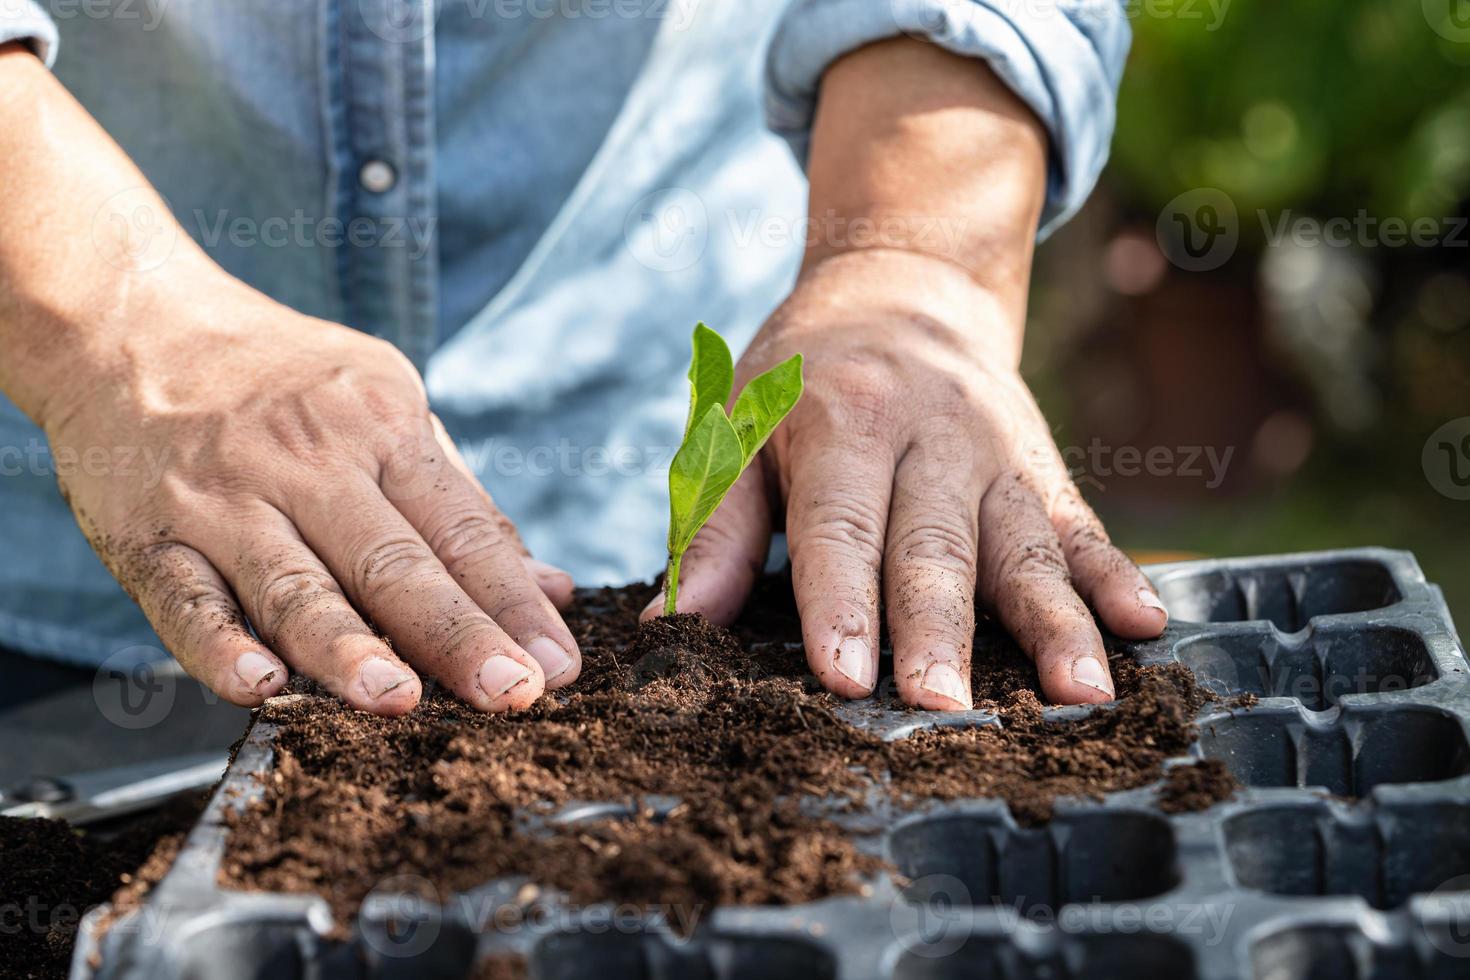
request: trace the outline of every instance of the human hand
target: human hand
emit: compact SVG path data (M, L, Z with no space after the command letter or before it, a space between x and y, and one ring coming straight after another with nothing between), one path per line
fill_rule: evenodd
M765 561L773 522L784 518L808 665L825 686L843 697L861 697L873 692L877 673L880 594L886 612L899 694L909 704L946 711L971 707L970 658L977 598L995 613L1037 665L1046 697L1060 703L1100 702L1114 697L1103 644L1088 604L1115 635L1136 639L1157 636L1168 618L1148 579L1115 547L1070 478L1035 402L1018 372L1018 336L1003 305L958 268L940 259L898 251L871 250L836 255L809 268L788 300L763 328L737 367L737 385L799 350L805 357L804 398L698 536L684 559L678 607L726 624L736 617Z
M427 403L417 371L390 344L341 326L296 314L221 274L130 316L131 326L115 346L90 350L64 390L49 392L41 422L54 452L69 450L85 460L88 447L125 447L158 464L158 474L70 468L60 485L90 542L186 670L228 701L253 706L280 690L292 670L312 677L356 708L386 715L408 712L421 698L421 677L434 677L462 699L485 712L518 709L578 677L579 648L552 604L570 601L571 578L527 556L513 527L474 479Z

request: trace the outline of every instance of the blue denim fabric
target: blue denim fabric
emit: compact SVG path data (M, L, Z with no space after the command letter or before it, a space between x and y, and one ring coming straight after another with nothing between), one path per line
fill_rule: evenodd
M987 60L1043 120L1053 139L1053 168L1043 233L1081 204L1105 159L1129 27L1114 0L275 0L0 0L0 40L27 39L158 187L183 225L225 269L293 307L390 339L423 369L433 407L534 552L591 585L653 575L663 562L664 482L687 402L683 373L691 324L703 318L741 348L791 285L807 231L801 159L820 74L834 58L867 42L905 32ZM161 657L156 637L87 547L55 488L52 461L39 431L0 397L0 645L86 664Z

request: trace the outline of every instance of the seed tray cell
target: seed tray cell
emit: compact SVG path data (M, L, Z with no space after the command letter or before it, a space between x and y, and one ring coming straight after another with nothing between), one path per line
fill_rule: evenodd
M1164 637L1129 646L1139 663L1184 662L1221 700L1201 710L1198 740L1178 765L1202 758L1222 760L1244 786L1236 797L1200 813L1167 814L1157 808L1157 784L1090 800L1061 800L1047 826L1022 827L1001 801L980 799L925 804L901 813L887 800L844 820L861 848L891 861L900 877L878 876L861 893L793 907L733 907L714 910L691 934L659 913L608 906L574 908L522 881L500 879L436 905L416 896L415 881L387 882L364 902L348 942L331 941L328 906L314 896L233 892L215 884L227 834L225 815L258 794L258 777L271 771L274 726L258 720L171 870L143 903L102 930L104 909L83 920L72 980L253 980L257 978L463 978L493 962L513 960L541 980L724 980L745 977L850 980L1139 980L1440 980L1470 976L1470 670L1442 598L1408 554L1377 548L1324 553L1175 563L1147 568L1173 617ZM993 713L922 714L874 701L844 706L848 720L892 740L934 725L999 725ZM563 809L553 821L589 820L627 812L622 805L587 801ZM1109 707L1048 708L1059 721ZM644 801L656 810L678 801Z

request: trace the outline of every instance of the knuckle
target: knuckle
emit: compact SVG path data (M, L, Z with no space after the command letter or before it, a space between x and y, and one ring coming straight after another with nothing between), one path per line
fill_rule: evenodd
M264 633L272 637L289 630L305 617L321 612L324 604L329 603L338 595L337 586L328 575L316 569L282 567L275 570L262 581L252 606L259 611L261 621L258 625Z
M884 352L859 352L850 355L833 365L828 376L830 386L840 399L837 407L846 425L863 434L879 434L887 431L890 427L898 397L903 387L900 383L898 367L892 354Z
M195 567L175 544L159 544L141 548L136 557L138 564L148 570L141 597L149 612L165 623L183 625L202 612L220 606L223 598L216 586Z
M489 610L492 619L500 621L505 628L512 629L508 624L514 624L537 620L544 616L546 601L538 588L534 593L525 589L516 589L500 595L502 601L495 604L493 609Z
M1051 543L1031 540L1017 543L1006 550L1000 564L1000 576L1005 580L1022 584L1028 583L1049 584L1069 578L1068 568L1062 556Z
M967 571L974 569L976 559L976 531L959 517L946 519L932 514L924 522L904 530L891 542L890 551L894 558L952 570Z
M814 548L827 548L858 551L875 563L881 554L883 545L883 532L882 519L872 509L850 500L838 500L821 504L814 509L790 543L793 556Z
M501 523L482 511L455 511L442 515L426 532L426 541L430 549L450 569L475 564L487 559L504 546L506 540Z
M374 542L366 546L355 560L352 569L354 590L360 600L370 603L382 597L384 593L407 586L415 580L436 571L437 562L421 541L405 536L392 536Z

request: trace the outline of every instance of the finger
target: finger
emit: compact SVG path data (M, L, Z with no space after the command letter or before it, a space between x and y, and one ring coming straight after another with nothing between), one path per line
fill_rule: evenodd
M580 672L581 659L577 643L528 567L508 519L493 504L487 492L451 469L445 468L440 493L393 501L407 522L414 527L452 579L518 647L531 655L541 667L547 689L554 689L575 681Z
M527 555L522 557L527 570L539 587L557 610L563 611L571 605L575 590L575 584L571 574L556 566Z
M360 609L392 640L395 650L414 668L439 679L462 700L483 711L517 710L529 706L545 691L542 668L459 586L416 530L369 479L348 480L330 500L317 495L298 504L299 512L292 515L305 540Z
M873 691L877 674L879 643L879 574L893 475L893 450L876 442L840 437L825 440L815 433L804 438L793 436L791 478L788 494L787 530L795 595L809 667L824 687L843 697L865 697Z
M771 529L770 509L766 494L763 457L758 457L736 483L704 528L699 531L683 559L677 598L677 611L699 613L718 625L730 625L738 616L764 566L770 545ZM640 618L646 620L663 613L664 597L661 592L643 611Z
M580 672L581 660L578 646L528 562L530 555L512 523L498 508L468 466L437 416L430 415L427 419L411 420L393 433L395 440L384 449L380 485L384 495L412 526L462 590L472 598L517 645L538 661L548 690L574 682ZM568 576L561 588L570 600L571 584Z
M885 606L894 655L894 673L902 700L918 707L937 710L965 710L971 708L970 660L975 624L977 526L979 501L969 465L944 450L943 443L911 447L895 474L884 561Z
M240 609L221 575L201 553L183 544L168 542L148 547L138 554L136 573L128 578L135 583L136 598L156 633L186 671L224 699L238 705L254 707L281 690L289 676L285 665L248 632Z
M1117 636L1128 639L1146 639L1160 635L1168 622L1167 612L1151 583L1134 562L1112 544L1100 520L1082 498L1075 485L1069 479L1055 497L1051 510L1051 519L1060 539L1075 588L1098 613L1105 625Z
M229 577L257 633L297 671L314 679L354 708L382 715L402 715L417 706L423 689L419 678L364 621L344 596L337 581L281 513L272 511L251 523L252 531L234 545L238 556Z
M1082 598L1074 591L1062 548L1042 502L1027 478L1016 472L1002 475L987 489L980 507L980 592L1013 636L1036 663L1044 695L1057 704L1091 703L1111 700L1114 691L1100 634Z

